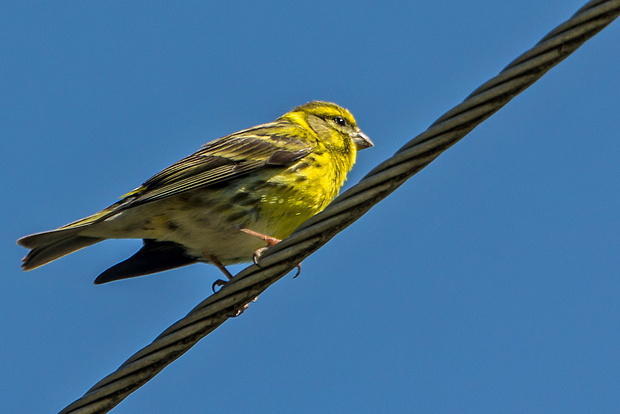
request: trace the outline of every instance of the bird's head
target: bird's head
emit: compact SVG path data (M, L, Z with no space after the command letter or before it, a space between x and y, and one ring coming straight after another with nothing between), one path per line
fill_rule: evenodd
M330 150L343 153L350 153L354 158L356 151L371 147L374 145L367 135L363 133L357 124L353 116L347 109L333 103L320 101L312 101L297 107L288 113L282 116L281 119L288 119L299 125L312 130L322 144Z

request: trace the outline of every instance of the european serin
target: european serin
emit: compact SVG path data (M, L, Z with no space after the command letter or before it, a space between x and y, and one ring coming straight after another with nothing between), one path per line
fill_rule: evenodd
M31 270L77 250L110 238L143 238L143 247L128 259L108 269L95 279L97 284L166 270L198 262L212 263L230 277L224 266L251 261L254 252L267 245L271 245L288 236L303 222L325 208L338 193L356 159L356 151L373 146L372 142L357 126L350 111L332 103L315 101L302 105L283 115L274 122L243 130L205 144L199 151L181 160L152 177L111 206L97 213L54 230L30 235L18 240L18 244L31 250L23 260L23 270Z

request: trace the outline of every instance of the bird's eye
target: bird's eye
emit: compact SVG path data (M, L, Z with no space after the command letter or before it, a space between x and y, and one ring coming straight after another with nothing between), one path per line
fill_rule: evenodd
M345 126L346 124L346 120L342 117L335 117L334 120L337 124L341 126Z

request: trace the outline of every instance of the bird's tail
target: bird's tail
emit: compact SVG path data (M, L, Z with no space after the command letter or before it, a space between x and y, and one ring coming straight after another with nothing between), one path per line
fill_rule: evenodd
M31 250L22 260L22 268L26 271L34 269L83 248L99 242L105 239L100 237L84 236L80 234L87 228L98 223L115 214L118 208L125 200L124 199L99 212L68 224L57 229L33 234L21 238L17 240L18 244Z
M84 228L62 228L45 232L37 233L20 238L16 243L31 250L22 260L22 267L25 271L34 269L73 252L101 241L105 239L78 235Z

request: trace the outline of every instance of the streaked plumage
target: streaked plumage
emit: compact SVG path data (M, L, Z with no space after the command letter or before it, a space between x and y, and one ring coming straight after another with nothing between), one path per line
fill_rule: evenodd
M246 229L279 239L285 238L307 219L325 208L337 194L356 158L356 151L372 146L372 142L361 132L349 111L334 104L315 101L298 107L270 123L243 130L205 144L200 150L165 169L109 207L95 214L53 230L27 236L18 240L19 244L31 250L23 260L23 270L31 270L79 249L106 239L123 238L144 239L144 245L135 255L105 271L94 282L100 283L157 272L197 262L221 263L225 265L252 261L253 252L265 246L265 242L240 230Z

